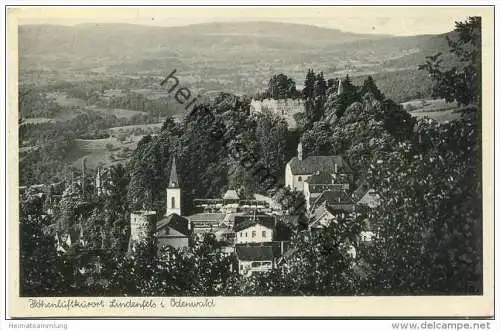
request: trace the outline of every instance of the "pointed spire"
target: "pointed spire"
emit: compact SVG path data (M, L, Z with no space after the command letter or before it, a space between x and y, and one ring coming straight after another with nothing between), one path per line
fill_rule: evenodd
M168 187L172 188L179 187L179 182L177 174L176 167L175 157L174 155L172 162Z

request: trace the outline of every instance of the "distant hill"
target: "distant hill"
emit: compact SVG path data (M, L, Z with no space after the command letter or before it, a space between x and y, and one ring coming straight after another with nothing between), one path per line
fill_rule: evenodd
M128 24L82 24L71 27L52 25L25 25L20 27L20 48L22 53L31 54L47 54L62 53L86 56L90 55L111 56L119 57L130 52L154 52L161 49L172 50L183 47L198 48L209 47L221 45L232 47L239 45L250 46L255 42L257 46L278 47L304 44L313 45L343 43L366 39L379 39L388 36L367 35L350 33L308 25L266 22L245 22L241 23L214 23L198 24L179 27L157 27Z
M445 35L426 35L407 37L397 37L385 35L358 34L308 25L268 22L242 22L238 23L208 23L177 27L158 27L127 24L82 24L74 26L38 25L24 25L19 28L20 72L35 70L84 73L91 70L101 73L144 75L161 75L175 68L190 86L210 90L222 90L235 93L254 93L263 89L271 75L282 72L295 79L298 85L302 84L308 68L324 72L327 78L349 74L353 76L413 70L424 61L425 57L438 51L447 52Z

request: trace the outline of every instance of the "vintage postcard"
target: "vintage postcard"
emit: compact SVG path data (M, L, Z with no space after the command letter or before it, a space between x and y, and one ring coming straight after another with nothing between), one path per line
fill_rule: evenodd
M7 318L184 317L316 317L325 318L432 317L484 318L493 317L493 133L493 6L412 6L148 7L10 7L6 8L7 129L6 302Z

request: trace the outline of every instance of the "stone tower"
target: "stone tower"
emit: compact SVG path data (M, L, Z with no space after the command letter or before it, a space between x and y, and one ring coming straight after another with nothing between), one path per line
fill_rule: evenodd
M176 166L175 157L173 157L172 162L169 180L168 186L166 190L167 196L167 206L165 216L168 216L175 213L176 214L181 215L181 190L177 173Z
M131 228L130 237L128 251L132 252L136 244L140 242L151 242L153 235L155 224L156 211L133 211L130 216L130 230Z

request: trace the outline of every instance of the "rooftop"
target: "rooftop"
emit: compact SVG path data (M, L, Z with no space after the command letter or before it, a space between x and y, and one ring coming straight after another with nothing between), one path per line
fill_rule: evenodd
M239 200L239 197L236 191L234 190L229 190L224 194L223 199L228 200Z
M338 172L343 173L350 173L351 171L350 167L341 155L335 155L333 156L309 156L305 158L301 161L297 157L293 157L288 163L294 175L309 175L314 174L319 172L323 172L334 173L336 164L338 168Z
M185 235L189 235L190 230L189 229L189 221L187 218L177 215L179 214L173 213L159 221L156 226L156 232L165 227L166 226L168 226L173 229Z
M324 202L325 202L329 205L342 204L352 204L353 202L351 198L349 196L345 191L337 191L327 190L329 191L325 191L314 201L314 205L318 206Z
M133 211L132 214L137 215L145 216L149 216L156 215L156 211L148 210L139 210L137 211Z
M236 254L238 259L242 261L270 261L274 259L273 249L269 246L236 246L235 251L236 249Z
M275 228L275 217L270 215L262 214L257 214L253 215L245 215L235 216L234 221L234 226L233 228L235 232L237 232L258 224L259 224L268 228L273 229Z
M211 221L215 223L221 222L225 220L226 214L224 213L197 213L199 214L194 214L186 217L191 221L193 222L202 221Z
M238 259L244 261L253 261L272 260L281 256L289 249L290 245L290 241L271 241L273 242L259 243L249 243L241 245L236 245L235 248Z
M332 184L333 182L332 176L331 174L324 171L320 171L318 172L307 179L305 181L309 183L310 185L315 184Z

